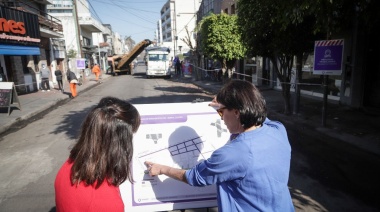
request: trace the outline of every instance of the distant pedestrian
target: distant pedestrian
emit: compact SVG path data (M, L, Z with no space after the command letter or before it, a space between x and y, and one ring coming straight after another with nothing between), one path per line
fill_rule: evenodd
M92 69L92 71L95 75L96 77L95 81L96 80L97 83L99 81L99 77L101 73L101 70L98 64L96 63L95 63Z
M71 93L70 98L75 98L77 95L76 85L78 84L78 80L75 73L73 72L69 69L68 68L67 75L67 79L70 84L70 89Z
M181 62L178 56L176 56L173 61L173 63L175 67L175 73L176 75L180 75L181 71Z
M63 94L64 92L62 77L63 75L61 70L57 69L55 72L56 79L58 84L59 89Z
M50 69L46 67L46 64L42 64L42 67L40 71L41 73L41 82L42 92L45 92L46 90L50 92L50 87L49 82L50 76L51 72L50 74Z

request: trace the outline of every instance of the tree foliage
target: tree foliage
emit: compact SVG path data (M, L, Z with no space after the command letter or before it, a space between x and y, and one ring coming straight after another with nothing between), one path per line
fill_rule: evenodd
M77 53L74 49L70 49L67 53L67 57L70 58L76 58L77 54Z
M231 77L231 70L234 65L236 60L244 57L246 53L246 49L241 40L241 35L237 23L237 16L235 15L218 14L218 15L212 14L202 19L199 27L202 41L201 45L201 49L204 54L208 57L221 62L222 66L223 73L225 73L227 69L230 77Z
M289 84L293 63L292 59L297 56L298 73L301 73L301 63L303 54L312 50L314 41L320 39L331 39L331 35L345 32L351 30L355 21L357 21L364 31L370 32L375 29L376 23L379 23L380 17L378 14L380 1L370 0L290 0L286 1L278 0L238 0L238 23L242 32L243 41L247 46L249 54L267 57L272 61L277 77L281 81L285 103L285 113L290 113L290 89Z

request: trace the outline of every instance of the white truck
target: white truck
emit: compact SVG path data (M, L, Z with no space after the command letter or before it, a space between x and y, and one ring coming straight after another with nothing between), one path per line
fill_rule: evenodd
M148 78L158 76L163 76L168 79L171 78L170 55L169 57L170 49L166 47L148 47L145 49L146 53L145 57L146 67L146 77Z

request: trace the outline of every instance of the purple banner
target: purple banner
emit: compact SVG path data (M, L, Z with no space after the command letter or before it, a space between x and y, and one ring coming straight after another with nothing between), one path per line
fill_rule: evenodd
M162 115L145 115L141 116L141 124L154 124L171 123L177 123L186 122L187 120L187 114L166 114Z
M77 59L76 62L77 69L85 69L85 59Z
M341 75L342 71L342 62L343 54L344 40L340 39L341 40L330 40L316 41L314 49L314 67L313 74L322 75Z

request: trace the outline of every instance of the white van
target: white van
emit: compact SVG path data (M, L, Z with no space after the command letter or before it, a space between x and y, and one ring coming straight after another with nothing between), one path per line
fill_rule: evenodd
M146 57L145 55L146 63L146 77L148 78L156 76L163 76L166 78L171 78L171 71L169 54L170 50L168 48L156 47L152 47L150 48L146 48Z

